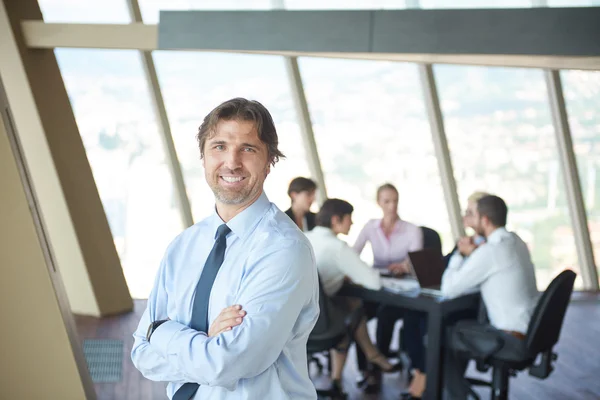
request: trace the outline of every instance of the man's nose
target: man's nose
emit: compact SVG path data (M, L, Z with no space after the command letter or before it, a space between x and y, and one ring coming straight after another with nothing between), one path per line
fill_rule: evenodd
M237 151L228 151L225 157L224 165L229 169L233 170L237 169L241 167L241 156L239 152Z

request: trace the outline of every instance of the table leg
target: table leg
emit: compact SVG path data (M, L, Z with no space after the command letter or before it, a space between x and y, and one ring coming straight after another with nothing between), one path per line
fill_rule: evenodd
M442 353L443 327L441 311L433 310L428 313L427 337L426 364L427 381L425 393L423 398L427 400L437 400L442 398L443 382L443 355Z

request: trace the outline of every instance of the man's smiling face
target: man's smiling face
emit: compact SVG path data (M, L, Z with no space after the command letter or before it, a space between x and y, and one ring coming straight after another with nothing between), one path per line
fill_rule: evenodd
M251 204L261 195L264 182L270 171L270 163L267 146L259 138L255 123L251 121L235 120L220 120L216 126L214 132L205 143L203 163L206 180L214 193L217 202L224 206L233 205L239 208Z

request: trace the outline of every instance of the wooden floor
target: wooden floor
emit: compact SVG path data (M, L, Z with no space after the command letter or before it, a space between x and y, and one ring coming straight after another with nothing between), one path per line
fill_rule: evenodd
M556 349L559 356L554 373L544 381L531 377L526 373L522 373L511 380L510 399L521 400L600 400L600 296L594 295L577 294L568 310L560 341ZM165 384L152 382L144 379L131 363L130 353L133 342L132 335L144 310L145 301L136 299L134 312L122 316L99 319L90 317L74 316L81 339L124 339L124 349L123 380L116 384L95 384L98 400L137 400L166 399ZM386 375L380 395L365 395L356 388L354 383L357 373L353 349L344 374L344 384L350 399L399 399L401 391L405 389L406 376L401 373ZM311 368L317 386L328 386L328 376L315 376L315 368ZM483 398L488 398L490 392L480 388ZM471 367L469 376L476 376Z

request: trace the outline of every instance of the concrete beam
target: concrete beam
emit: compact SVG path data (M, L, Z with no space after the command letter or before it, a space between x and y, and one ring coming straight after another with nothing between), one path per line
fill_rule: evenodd
M127 287L108 223L56 59L53 50L35 50L27 47L22 34L20 20L42 18L37 0L4 1L0 14L0 78L4 83L7 101L12 110L13 123L23 148L24 159L27 164L38 198L57 266L61 273L73 312L89 315L100 316L120 313L132 310L133 304Z

